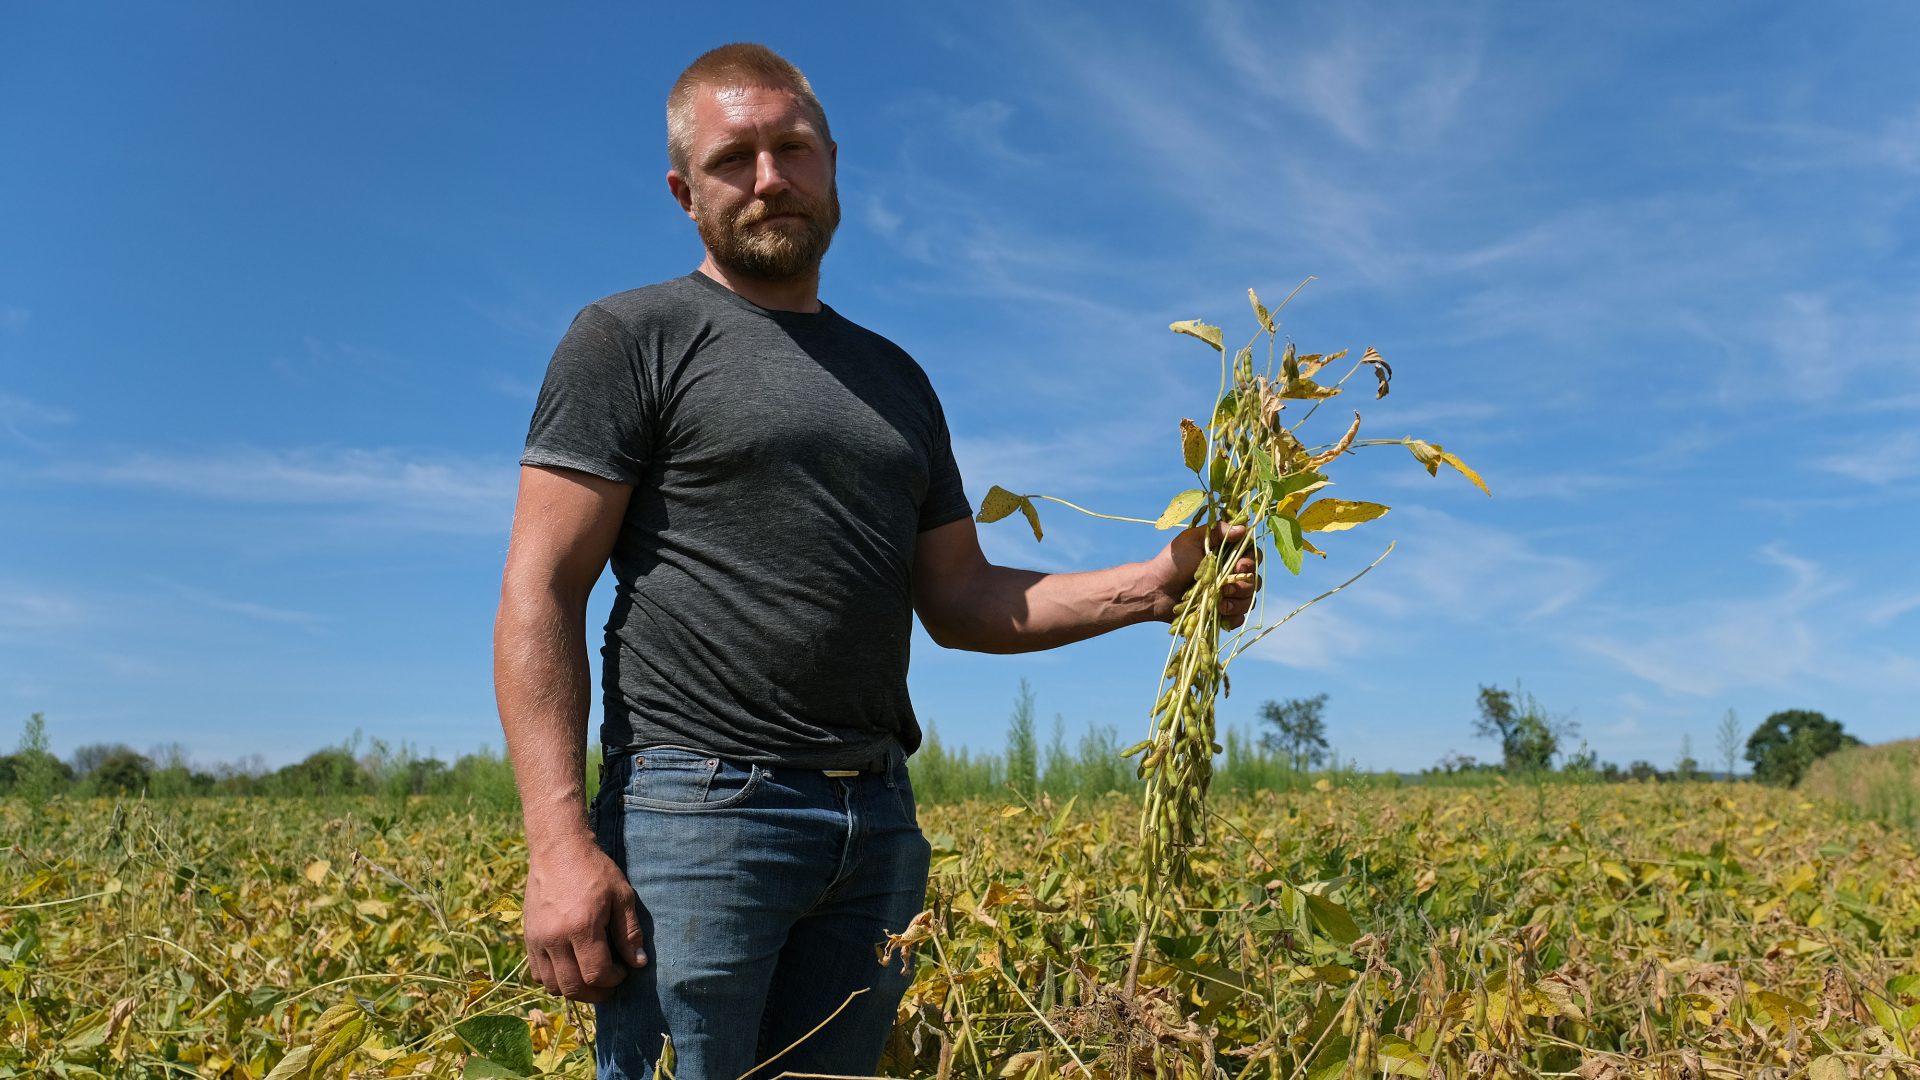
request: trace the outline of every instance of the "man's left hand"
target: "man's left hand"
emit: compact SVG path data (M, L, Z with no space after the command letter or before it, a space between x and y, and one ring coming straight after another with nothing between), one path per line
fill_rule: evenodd
M1170 623L1176 605L1192 585L1196 569L1210 547L1216 551L1238 547L1248 530L1245 525L1192 526L1179 534L1148 564L1156 594L1155 619ZM1258 573L1259 555L1257 548L1251 548L1238 560L1219 588L1221 624L1227 629L1236 629L1243 624L1262 584Z

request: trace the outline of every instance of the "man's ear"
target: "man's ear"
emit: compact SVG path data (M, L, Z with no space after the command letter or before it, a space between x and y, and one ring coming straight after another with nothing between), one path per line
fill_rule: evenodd
M698 220L692 208L691 193L691 188L682 175L676 169L670 169L666 175L667 186L672 195L690 219Z

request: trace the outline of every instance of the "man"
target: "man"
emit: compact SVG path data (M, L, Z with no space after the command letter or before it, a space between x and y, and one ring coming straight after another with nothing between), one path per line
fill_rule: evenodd
M921 739L905 686L912 614L941 646L999 653L1050 648L1141 621L1168 620L1204 549L1202 529L1187 530L1149 561L1086 573L1048 575L993 566L981 554L938 401L920 368L899 347L845 319L818 299L820 263L839 219L833 143L822 108L800 71L760 45L729 45L700 57L668 96L669 190L697 228L707 254L695 273L589 304L555 350L527 442L495 636L497 698L523 804L530 860L524 915L531 976L551 992L597 1005L596 1057L601 1077L648 1077L670 1037L678 1077L732 1080L749 1071L868 1074L877 1063L909 975L877 961L874 946L922 910L928 864L904 760ZM602 787L583 822L583 755L589 695L584 623L588 593L610 559L619 588L605 635ZM1251 561L1222 593L1228 618L1243 619L1254 588Z

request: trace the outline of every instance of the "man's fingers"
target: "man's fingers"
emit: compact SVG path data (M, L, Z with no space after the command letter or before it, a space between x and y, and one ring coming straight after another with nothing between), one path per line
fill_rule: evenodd
M551 966L547 961L544 951L529 942L528 949L528 971L530 979L551 993L558 993L558 985L552 978Z
M627 977L628 967L614 954L604 931L600 934L572 942L572 954L582 982L588 989L610 991Z
M582 977L571 948L567 943L563 942L551 948L547 953L551 982L546 984L550 992L566 998L583 1001L593 1001L598 999L586 996L591 991Z
M649 962L644 946L644 933L640 924L637 899L629 888L619 905L612 923L613 942L623 962L632 967L643 967Z

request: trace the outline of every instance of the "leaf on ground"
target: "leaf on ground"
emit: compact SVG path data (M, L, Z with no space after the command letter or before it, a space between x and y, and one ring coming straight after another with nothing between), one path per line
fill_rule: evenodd
M1174 332L1194 337L1207 343L1218 350L1224 351L1223 336L1220 328L1198 320L1182 320L1170 324L1168 328Z
M1185 522L1194 514L1205 501L1205 492L1195 489L1181 492L1173 498L1155 523L1157 528L1162 530L1172 528Z
M1326 498L1318 500L1305 508L1298 516L1300 527L1307 532L1342 531L1383 516L1391 508L1377 503Z

